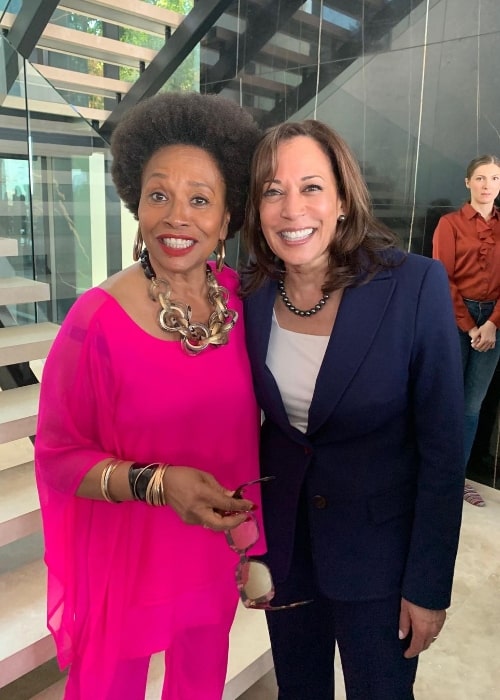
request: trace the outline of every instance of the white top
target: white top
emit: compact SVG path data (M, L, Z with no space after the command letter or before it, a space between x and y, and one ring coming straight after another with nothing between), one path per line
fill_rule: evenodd
M330 337L299 333L280 328L273 310L273 318L266 362L276 381L291 425L304 433L307 431L309 410L318 374Z

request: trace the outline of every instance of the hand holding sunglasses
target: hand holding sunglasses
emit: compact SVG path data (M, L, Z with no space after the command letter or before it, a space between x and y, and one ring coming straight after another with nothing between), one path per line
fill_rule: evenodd
M264 610L282 610L297 607L312 602L311 600L301 601L275 607L270 604L275 594L275 590L270 570L263 562L251 559L247 555L248 550L258 541L260 535L257 521L253 513L249 512L245 521L234 528L225 532L225 536L229 546L239 555L240 559L235 572L237 586L243 605L248 608ZM245 488L254 484L268 482L276 477L268 476L243 484L237 488L232 497L237 499L242 498Z

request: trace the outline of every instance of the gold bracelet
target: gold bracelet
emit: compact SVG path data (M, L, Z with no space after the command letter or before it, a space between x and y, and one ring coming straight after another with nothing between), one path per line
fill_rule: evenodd
M122 460L115 460L111 459L108 463L103 470L101 476L101 492L103 497L107 502L114 503L118 503L120 502L111 495L109 489L109 482L111 475L118 466L118 465L122 463Z
M166 499L163 480L164 475L170 464L161 463L157 467L154 472L149 481L146 489L145 500L146 503L152 506L166 506Z

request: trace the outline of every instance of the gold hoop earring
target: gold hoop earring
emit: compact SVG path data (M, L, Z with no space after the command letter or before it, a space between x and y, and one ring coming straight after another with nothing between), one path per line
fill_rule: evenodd
M216 271L220 273L223 269L225 260L225 241L222 239L220 239L217 245L215 253L216 253Z
M133 246L133 260L138 261L140 257L143 247L144 243L141 232L140 227L138 227Z

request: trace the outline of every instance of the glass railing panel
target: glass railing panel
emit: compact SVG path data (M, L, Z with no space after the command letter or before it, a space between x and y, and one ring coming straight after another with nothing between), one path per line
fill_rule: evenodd
M27 73L28 107L30 135L33 197L33 238L35 271L37 279L50 282L52 300L44 306L48 319L61 321L79 294L107 276L105 166L108 148L92 127L29 65Z
M18 255L0 258L0 278L24 277L30 280L34 278L31 243L31 196L30 163L28 144L28 122L26 114L26 99L24 63L4 37L0 34L0 236L10 239L17 245ZM35 318L35 303L24 303L0 308L2 326L31 321Z
M109 178L107 172L108 147L87 121L80 116L29 63L23 61L12 49L6 40L2 38L1 45L4 64L0 68L4 89L1 111L0 148L1 195L2 209L0 224L18 244L19 256L6 259L16 275L49 283L51 301L37 303L37 315L33 305L18 305L15 310L17 322L34 319L60 321L80 293L108 275L107 227L111 222L110 211L119 218L112 223L120 231L120 214L115 202L109 198Z

